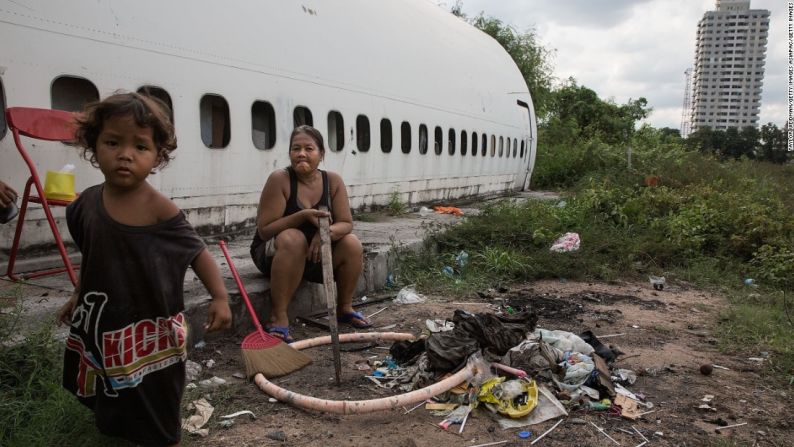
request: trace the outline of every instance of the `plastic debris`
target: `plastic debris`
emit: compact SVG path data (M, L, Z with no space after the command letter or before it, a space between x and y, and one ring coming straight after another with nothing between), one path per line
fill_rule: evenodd
M206 346L206 342L203 340L201 340L194 344L194 348L197 349L202 349Z
M226 384L226 380L216 376L214 376L209 379L202 380L197 384L202 387L209 388L220 386Z
M615 371L616 375L612 377L613 381L621 382L626 384L631 385L635 383L637 379L637 375L632 370L624 369L618 369Z
M664 289L665 281L666 281L665 277L661 276L662 277L650 275L652 276L649 276L649 281L652 287L656 290L660 291Z
M204 365L208 368L212 368L215 364L216 363L213 359L209 359L204 362Z
M432 213L432 210L425 206L421 206L418 212L420 216L425 217Z
M428 319L425 323L427 328L431 333L442 332L453 330L455 326L454 322L446 320L438 320L440 319L432 320Z
M187 360L185 366L186 380L190 382L197 380L200 375L202 368L200 364L191 360Z
M580 247L580 238L578 233L568 232L556 240L551 247L550 251L559 253L577 251Z
M498 418L498 423L502 429L508 429L534 425L559 417L569 415L562 403L544 386L540 385L538 388L538 402L535 408L526 417L514 419L504 418Z
M411 304L422 303L426 301L426 298L422 295L417 293L413 288L409 287L405 287L399 291L396 297L393 302L397 304Z
M463 423L472 409L470 406L460 406L454 410L443 420L437 425L446 430L452 425L459 424L463 424Z
M530 413L536 406L538 401L538 388L536 382L532 379L527 380L523 379L506 381L504 377L497 377L482 384L477 399L481 402L494 405L494 409L499 413L514 419L523 417Z
M572 351L586 355L590 355L594 352L594 348L577 335L570 332L559 330L553 330L553 331L537 328L533 334L534 338L539 339L562 351Z
M445 276L450 277L450 278L454 276L455 272L453 268L450 266L445 266L442 270Z
M454 207L434 206L433 209L434 209L436 213L443 214L452 214L459 217L464 215L461 209L460 208Z
M464 268L467 263L469 258L469 254L465 251L462 250L456 257L456 262L459 268Z
M205 428L201 428L207 423L214 411L214 407L204 398L191 402L188 406L188 410L195 410L195 413L182 421L182 428L190 433L203 437L205 437L209 434L209 430Z

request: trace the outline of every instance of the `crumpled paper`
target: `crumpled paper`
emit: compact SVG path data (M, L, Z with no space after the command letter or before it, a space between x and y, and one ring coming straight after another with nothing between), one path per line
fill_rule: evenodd
M195 413L182 421L182 429L188 431L188 433L204 437L208 436L209 432L208 428L201 428L207 423L214 411L214 407L204 398L191 402L188 406L188 410L195 410Z

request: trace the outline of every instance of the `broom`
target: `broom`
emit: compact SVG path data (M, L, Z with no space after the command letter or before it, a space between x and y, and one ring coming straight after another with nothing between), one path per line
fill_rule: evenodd
M230 256L224 241L220 241L219 245L227 261L240 293L244 300L255 327L256 331L246 336L241 345L242 358L245 365L247 377L250 378L261 372L267 378L285 375L295 371L311 363L311 358L305 354L293 348L277 337L266 333L263 329L257 317L248 295Z

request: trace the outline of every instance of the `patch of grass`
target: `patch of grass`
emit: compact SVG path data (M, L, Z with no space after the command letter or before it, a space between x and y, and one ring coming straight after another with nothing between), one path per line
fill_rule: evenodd
M746 356L759 357L761 352L770 352L768 365L773 372L791 385L794 385L794 344L792 338L794 327L785 310L784 293L778 290L768 291L761 290L760 292L735 292L730 297L733 306L723 314L720 324L721 343L720 347L725 351L735 351L739 348ZM792 311L792 302L788 302L790 316Z
M12 313L0 315L0 446L22 446L45 445L49 446L70 445L112 446L127 445L99 434L94 425L93 413L77 401L77 399L61 387L63 343L53 341L53 322L46 322L38 329L20 341L10 339L17 334L20 308ZM13 292L17 301L21 300L22 292L20 288Z

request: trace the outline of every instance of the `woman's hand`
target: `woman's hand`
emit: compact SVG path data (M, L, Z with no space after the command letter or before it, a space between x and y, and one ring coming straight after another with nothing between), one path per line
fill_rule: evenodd
M318 231L313 237L308 248L307 255L307 260L317 263L322 261L322 246L321 237Z
M300 211L304 221L309 222L316 226L318 229L320 226L319 219L323 217L330 217L330 213L326 211L322 211L315 209L304 209Z
M0 207L4 208L10 205L14 201L15 201L18 195L16 191L12 188L1 181L0 182Z
M63 324L69 326L72 324L72 317L73 313L78 301L79 292L75 291L70 298L65 304L61 306L57 313L57 322L59 326Z

